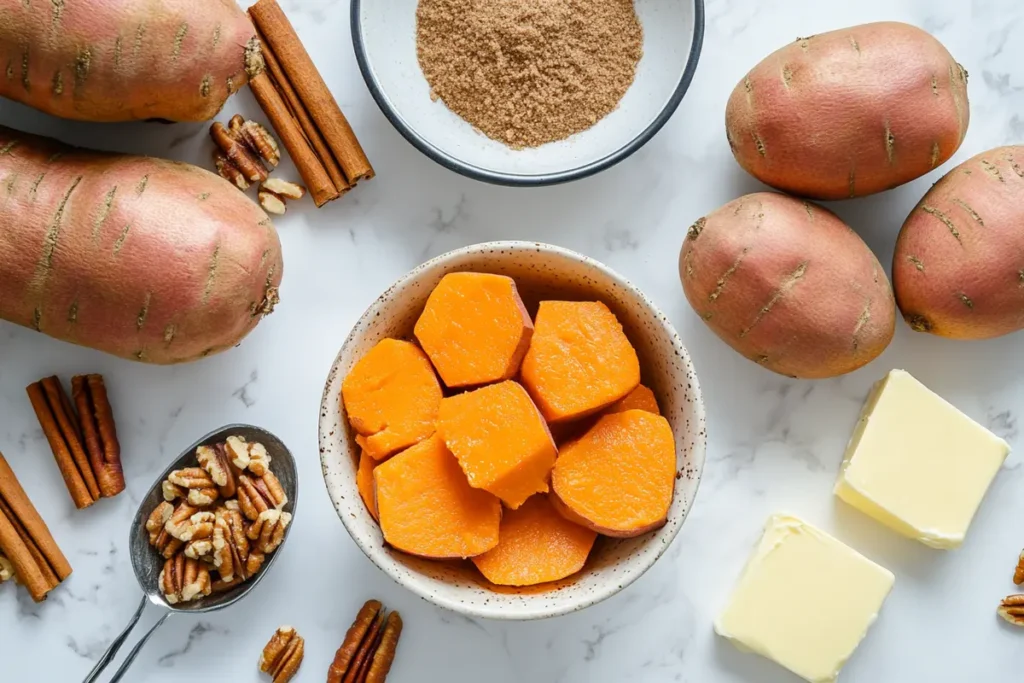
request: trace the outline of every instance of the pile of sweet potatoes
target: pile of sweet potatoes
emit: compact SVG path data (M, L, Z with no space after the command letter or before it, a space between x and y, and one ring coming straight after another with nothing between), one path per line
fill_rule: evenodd
M708 326L739 353L767 368L793 377L822 378L850 372L877 357L893 338L896 304L912 329L955 338L986 338L1024 328L1024 238L1024 147L1005 147L985 152L961 164L936 183L906 220L896 246L892 272L895 296L878 261L859 237L834 214L808 201L772 192L747 195L696 221L688 230L680 256L680 278L688 301ZM802 38L766 57L739 81L727 104L726 137L737 162L760 181L785 192L813 199L847 199L891 189L936 169L958 151L970 121L966 71L933 36L913 26L885 21Z

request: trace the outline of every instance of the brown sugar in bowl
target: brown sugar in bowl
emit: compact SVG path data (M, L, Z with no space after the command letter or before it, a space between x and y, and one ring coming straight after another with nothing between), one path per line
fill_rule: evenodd
M322 468L328 492L341 521L359 548L384 572L417 595L440 606L471 617L522 620L551 617L577 611L608 598L635 581L661 557L682 526L693 503L701 477L706 447L705 413L700 388L690 357L670 322L643 293L603 264L580 254L548 244L504 240L468 246L434 258L403 276L373 303L354 326L331 367L323 394L319 419L319 443ZM360 453L340 400L341 382L357 360L383 338L412 338L413 328L430 292L446 273L463 271L484 272L514 277L526 307L533 314L540 299L602 300L617 316L640 358L643 385L650 387L672 429L676 446L676 487L665 526L642 536L626 539L599 538L583 571L570 579L542 588L496 590L485 582L470 562L439 562L413 557L387 547L379 528L359 496L356 473Z

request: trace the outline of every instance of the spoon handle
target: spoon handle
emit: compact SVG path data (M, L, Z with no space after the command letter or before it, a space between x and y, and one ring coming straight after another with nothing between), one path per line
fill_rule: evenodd
M93 683L110 663L114 658L126 639L138 622L145 609L147 602L145 595L139 606L123 631L116 637L84 680L83 683Z
M110 680L110 683L118 683L127 672L130 667L147 642L153 634L166 620L170 616L171 612L167 610L160 618L135 646L126 657L119 668Z

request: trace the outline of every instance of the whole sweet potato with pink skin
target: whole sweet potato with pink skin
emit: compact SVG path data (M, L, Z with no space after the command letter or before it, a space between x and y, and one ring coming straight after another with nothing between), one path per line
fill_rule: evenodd
M958 339L980 339L996 337L1024 328L1024 146L1007 146L986 151L957 166L935 184L905 220L897 241L892 270L896 299L905 320L915 330Z
M179 162L89 152L0 127L0 318L41 331L53 337L135 360L164 364L193 360L236 345L275 304L283 267L279 239L267 215L229 182L205 170Z
M898 186L925 174L950 158L962 143L969 124L967 73L937 39L919 28L895 21L857 26L800 39L770 55L751 70L734 89L727 106L725 130L734 155L742 167L762 182L793 194L820 199L838 199L868 195Z
M740 197L691 225L680 254L680 275L685 295L696 312L717 335L745 357L777 373L798 378L824 378L840 375L861 367L879 355L891 341L895 326L895 305L890 285L876 257L862 240L833 213L817 205L780 194L760 192Z
M210 119L221 109L227 98L263 69L263 59L253 26L234 0L0 0L0 94L56 116L89 121L124 121L155 118L177 121L201 121Z

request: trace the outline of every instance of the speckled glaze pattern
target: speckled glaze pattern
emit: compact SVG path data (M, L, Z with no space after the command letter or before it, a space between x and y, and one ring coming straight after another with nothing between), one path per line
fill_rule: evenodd
M397 281L369 307L348 336L329 373L322 400L319 424L320 457L327 489L338 514L356 544L385 573L422 598L468 616L520 620L543 618L577 611L614 595L648 570L674 540L693 503L702 472L706 446L705 413L697 378L687 351L667 318L628 281L593 259L565 249L542 243L503 241L468 246L431 259ZM513 277L532 316L540 299L602 300L614 311L640 356L643 380L654 392L674 434L677 451L677 477L675 495L664 527L635 539L601 538L580 575L547 590L488 588L469 562L437 562L412 557L387 548L379 528L360 501L355 478L359 452L339 398L342 381L357 360L379 341L387 337L408 338L431 290L447 272L475 270Z

